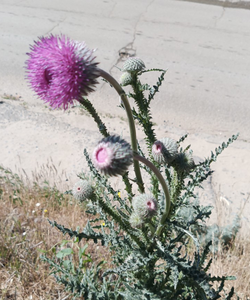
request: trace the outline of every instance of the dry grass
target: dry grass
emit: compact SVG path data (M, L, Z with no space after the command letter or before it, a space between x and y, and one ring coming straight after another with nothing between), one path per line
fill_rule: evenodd
M219 251L219 253L213 257L213 263L209 271L215 276L225 276L234 275L237 279L234 281L226 281L225 286L226 290L230 290L233 285L236 292L240 299L249 300L250 298L250 240L244 237L238 236L231 247L230 249L224 250ZM237 299L236 297L233 299Z
M234 281L226 281L225 286L226 290L230 290L233 285L237 294L240 299L249 300L250 298L250 236L248 232L242 230L237 234L235 239L226 249L219 245L219 249L217 253L212 256L213 260L213 264L211 265L210 272L215 276L235 276L237 279ZM216 200L215 208L217 216L217 221L216 223L220 226L224 226L231 222L232 222L232 209L231 205L225 197L219 196ZM242 205L238 213L241 217L249 200L249 195L247 199ZM241 227L244 227L243 223ZM235 299L237 299L235 295Z
M11 299L71 299L70 295L65 292L62 286L56 283L53 276L49 275L50 271L47 264L41 261L39 257L41 253L40 249L47 251L48 257L52 256L52 250L64 239L61 233L56 229L51 227L47 221L48 218L66 226L75 229L77 225L83 228L86 223L87 218L83 208L73 202L71 196L61 194L56 188L52 188L45 184L42 187L34 184L25 185L18 177L0 167L0 279L0 300ZM250 299L250 239L238 236L232 246L226 251L221 250L214 258L210 271L214 276L233 275L237 276L237 281L225 283L228 290L234 285L237 292L241 299ZM89 243L88 252L91 252L93 260L98 260L104 257L107 253L101 252L96 245Z
M84 227L87 219L83 208L73 201L71 196L64 195L55 188L52 188L45 184L41 187L37 185L24 185L21 180L10 172L6 174L4 170L0 168L0 272L0 299L47 299L71 299L69 295L64 291L63 286L56 284L53 276L49 275L50 271L47 264L40 260L41 252L45 250L48 257L52 257L52 249L60 247L60 243L65 237L56 229L51 227L46 219L55 220L69 228ZM103 252L98 251L97 247L89 242L88 252L91 253L93 259L98 260L107 255ZM77 248L78 245L69 244L69 246Z

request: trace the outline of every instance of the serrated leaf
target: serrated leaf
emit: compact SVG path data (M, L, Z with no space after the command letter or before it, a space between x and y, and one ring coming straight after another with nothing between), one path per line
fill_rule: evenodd
M79 258L83 256L86 256L85 252L88 247L88 244L83 245L85 246L79 248Z
M70 255L74 253L73 251L74 250L70 248L66 248L64 249L63 249L56 254L56 257L61 259L68 255Z

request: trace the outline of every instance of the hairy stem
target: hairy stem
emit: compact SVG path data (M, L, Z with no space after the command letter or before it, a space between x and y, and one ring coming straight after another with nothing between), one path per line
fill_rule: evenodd
M88 99L82 98L79 101L89 113L90 113L94 120L97 124L99 130L101 134L105 137L109 136L109 134L104 123L101 120L95 109L92 104Z
M115 89L121 98L123 102L127 115L129 124L131 140L131 145L134 152L137 152L137 142L135 126L133 117L130 105L125 92L117 81L108 73L101 69L99 69L100 76L101 76L111 84ZM134 160L134 169L137 181L138 186L141 193L145 192L144 191L144 185L142 180L141 173L138 161Z
M124 231L126 231L129 236L136 242L139 247L143 249L144 247L144 245L137 236L133 234L134 229L131 227L130 223L122 219L116 211L110 206L100 197L98 197L94 194L92 197L92 201L95 202L97 202L101 208L117 222Z
M165 222L168 216L170 211L171 203L170 197L167 185L163 177L160 172L155 166L155 165L145 158L137 154L134 154L134 159L139 161L143 163L151 169L157 177L162 186L165 196L165 205L164 212L161 218L160 223L157 229L155 234L159 237L160 235Z

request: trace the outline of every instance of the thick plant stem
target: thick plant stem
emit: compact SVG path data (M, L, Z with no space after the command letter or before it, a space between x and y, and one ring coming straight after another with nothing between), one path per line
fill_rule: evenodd
M151 169L157 177L162 186L165 196L165 205L164 212L161 218L160 223L156 231L155 235L159 237L160 235L165 222L169 214L171 205L171 202L169 193L168 188L164 179L160 172L156 167L155 165L145 158L137 154L134 154L134 159L135 159L143 163Z
M101 69L99 69L99 73L101 77L102 77L110 83L115 89L119 95L120 96L125 108L127 115L129 124L131 140L131 145L134 152L137 152L137 142L135 126L133 117L130 105L129 103L125 92L117 81L108 73ZM140 168L138 160L134 160L134 169L137 181L138 186L141 193L145 192L144 191L144 185L142 180Z

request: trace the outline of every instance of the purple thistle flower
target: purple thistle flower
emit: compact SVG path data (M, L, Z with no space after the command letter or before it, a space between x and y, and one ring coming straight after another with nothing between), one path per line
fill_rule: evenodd
M133 160L133 152L129 143L119 137L120 136L113 135L102 139L94 150L93 155L93 161L96 168L105 174L112 176L123 175L127 171L128 167L132 164Z
M50 35L49 37L41 37L34 45L30 47L31 51L26 55L30 56L26 62L27 75L26 76L31 85L31 88L36 92L38 96L46 102L53 108L58 108L62 106L64 109L73 104L73 100L80 100L82 96L85 96L94 89L99 74L97 66L98 63L94 62L93 50L89 50L84 43L79 43L71 40L63 35L59 36Z

